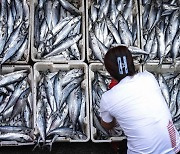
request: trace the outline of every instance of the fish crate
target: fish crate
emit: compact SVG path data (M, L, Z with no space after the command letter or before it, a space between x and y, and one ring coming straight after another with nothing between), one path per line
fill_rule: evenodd
M140 22L141 44L141 48L147 52L148 54L149 55L144 57L144 62L146 63L150 63L169 64L178 62L180 59L180 55L179 51L180 43L179 44L180 38L179 21L180 15L178 10L179 6L179 2L177 1L169 2L171 1L148 1L140 0Z
M86 0L86 34L87 56L87 60L89 63L96 62L94 63L99 62L103 63L104 57L104 56L108 50L112 47L120 45L125 45L129 47L129 46L136 47L140 48L140 34L139 15L138 4L136 0L121 1L119 0L111 0L113 1L107 0L98 1L92 0ZM142 54L136 54L132 52L133 55L135 55L134 57L137 61L141 61ZM109 10L108 8L109 5Z
M143 70L146 70L152 73L155 77L160 87L164 98L170 111L172 118L174 124L179 133L180 133L180 94L180 63L176 63L176 65L166 64L161 65L161 67L155 63L148 63L143 66Z
M28 64L29 60L30 47L31 29L31 13L30 15L31 9L31 1L29 0L23 0L21 3L19 0L15 2L11 2L8 4L9 1L1 1L6 5L1 5L1 14L2 18L0 20L0 25L1 29L0 34L0 42L1 40L0 47L0 64Z
M34 112L33 99L34 94L33 83L33 76L32 67L29 65L3 65L1 70L0 81L0 89L4 88L7 90L5 95L3 96L1 91L0 112L0 146L14 146L33 145L35 136L34 135L34 121L33 116ZM7 106L7 104L11 104L11 106Z
M89 86L90 106L90 118L91 136L91 140L95 143L111 142L120 141L126 138L126 137L121 127L117 124L115 128L109 132L104 129L103 128L100 124L99 107L100 100L103 93L107 91L112 78L106 70L104 66L100 63L91 63L89 66ZM142 65L138 65L135 65L137 71L142 71Z
M86 63L82 62L73 62L66 64L57 64L50 62L37 62L34 66L34 89L35 93L34 102L36 107L36 111L34 116L35 133L38 139L40 136L41 138L40 142L50 143L57 142L85 142L89 141L90 137L89 118L89 109L88 86L88 67ZM42 121L37 117L41 116L41 109L43 113L43 107L39 107L43 101L47 105L44 112L46 116L46 125L43 131L39 125ZM49 102L51 102L47 104L47 98L52 97ZM52 91L47 85L49 85L49 87L53 87L54 90ZM52 102L59 102L54 105ZM50 108L48 104L51 104L51 111ZM45 87L44 92L43 91L43 86ZM53 123L50 122L52 118ZM59 77L62 80L58 80ZM53 95L48 95L48 93ZM76 115L75 117L72 115Z
M31 57L32 61L37 62L42 62L40 61L48 62L63 63L67 63L71 61L84 61L85 59L85 5L83 0L79 1L80 0L60 0L62 1L57 0L53 1L49 0L44 1L33 0L32 7L32 24L31 47Z

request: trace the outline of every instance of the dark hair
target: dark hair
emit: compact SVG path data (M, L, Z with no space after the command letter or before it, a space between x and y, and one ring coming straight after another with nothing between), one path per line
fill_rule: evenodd
M105 56L104 61L105 66L107 70L112 77L118 81L120 81L127 76L132 76L136 74L134 73L136 73L134 64L131 52L130 52L126 46L116 46L118 47L114 47L110 49L109 49ZM122 74L120 73L119 72L118 60L119 56L121 58L126 57L127 63L127 67L128 71L129 72L125 73L125 69Z

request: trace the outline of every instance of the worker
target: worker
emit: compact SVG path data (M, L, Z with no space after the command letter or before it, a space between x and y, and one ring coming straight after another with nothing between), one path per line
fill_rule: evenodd
M157 81L153 75L149 71L137 72L135 69L133 58L131 53L126 46L118 46L111 49L105 54L104 63L105 67L114 80L115 80L119 83L103 94L100 103L100 108L101 124L105 129L110 130L115 126L116 122L120 125L124 132L127 138L127 154L174 154L180 152L180 137L178 132L173 124L171 115L168 107Z

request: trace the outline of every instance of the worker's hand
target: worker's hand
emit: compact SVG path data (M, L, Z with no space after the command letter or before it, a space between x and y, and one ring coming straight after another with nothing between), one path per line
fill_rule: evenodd
M113 118L113 119L110 123L104 122L101 118L101 125L107 130L111 130L114 126L115 128L116 122L115 118Z

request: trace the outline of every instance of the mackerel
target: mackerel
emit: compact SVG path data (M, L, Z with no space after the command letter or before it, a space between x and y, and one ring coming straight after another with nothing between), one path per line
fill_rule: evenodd
M61 42L61 43L48 54L43 57L46 58L47 58L56 54L59 54L67 48L68 48L72 45L78 41L79 41L82 36L82 34L78 34L80 35L77 35L69 37Z
M29 142L33 142L33 139L28 135L23 134L19 133L8 133L4 134L0 134L0 140L3 141L12 141L23 142L27 142L25 143Z
M72 14L76 15L80 15L81 13L81 11L79 10L71 4L66 0L59 0L59 1L63 7L64 8L70 12Z
M81 100L82 102L81 98L82 99L81 89L82 88L78 87L72 91L69 95L67 99L67 101L69 108L68 106L69 111L69 115L70 119L72 121L72 125L74 132L77 129L76 126L77 121L80 114L81 102L82 104Z

